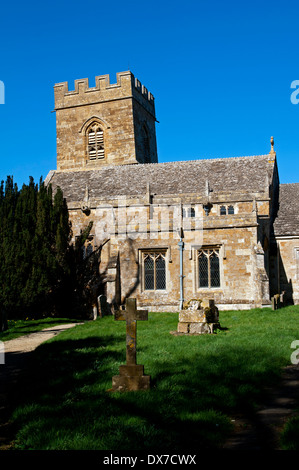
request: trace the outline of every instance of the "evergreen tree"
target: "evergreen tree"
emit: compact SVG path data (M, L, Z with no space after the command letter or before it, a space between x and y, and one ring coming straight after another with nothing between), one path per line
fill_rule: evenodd
M32 316L36 318L42 315L74 315L75 310L79 316L86 311L91 311L91 305L95 303L100 282L99 270L100 248L86 257L83 250L84 244L90 233L92 226L92 221L76 240L75 244L71 243L72 233L68 213L67 204L59 187L53 197L51 186L45 186L41 179L38 186L32 178L19 190L12 177L8 175L6 182L1 181L0 188L0 322L1 331L5 326L5 319L7 315L11 318Z
M4 187L4 182L1 182L0 197L0 218L1 222L0 227L0 264L1 268L0 273L0 301L1 323L1 331L7 326L6 320L8 312L17 292L17 286L18 276L15 270L14 256L15 232L14 226L15 222L15 213L18 194L18 190L17 185L13 183L13 178L8 176Z
M14 236L15 250L14 255L15 269L18 274L17 288L19 292L18 299L18 305L14 306L21 310L25 302L26 305L26 291L25 287L28 279L30 278L32 267L32 240L35 232L37 200L38 188L31 177L30 179L29 186L24 184L18 196L16 205L14 231Z

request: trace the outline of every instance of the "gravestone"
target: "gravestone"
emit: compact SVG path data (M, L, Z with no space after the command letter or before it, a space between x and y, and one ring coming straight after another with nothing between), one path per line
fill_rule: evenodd
M281 296L279 294L275 294L271 299L272 310L276 310L281 307Z
M112 387L111 391L129 391L146 390L150 388L150 375L144 375L144 365L137 365L136 360L136 350L137 328L137 321L144 321L148 320L148 311L144 310L137 310L136 305L136 298L130 298L126 300L126 306L125 310L119 310L115 312L115 320L120 321L126 321L126 365L121 365L119 368L119 376L112 376Z
M97 306L94 304L92 307L92 319L95 320L97 319L98 312L97 311Z
M102 317L107 315L111 315L111 310L109 305L107 301L107 297L104 295L100 295L98 298L98 303L99 317L102 318Z
M188 303L187 307L179 312L179 321L177 329L177 334L193 335L206 334L213 334L216 329L220 327L219 320L219 313L218 309L215 305L214 300L209 299L207 300L192 300Z

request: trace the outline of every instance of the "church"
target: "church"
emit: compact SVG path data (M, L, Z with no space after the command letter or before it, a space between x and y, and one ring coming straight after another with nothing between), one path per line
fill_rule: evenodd
M101 246L101 258L99 269L103 279L102 292L110 305L116 307L124 303L127 297L136 297L138 306L154 311L179 311L192 299L213 299L220 310L229 309L247 309L271 305L271 298L278 295L285 304L299 304L299 184L280 184L273 136L270 140L268 153L252 156L159 163L157 155L155 101L153 96L129 70L116 74L116 83L110 83L109 74L95 77L95 87L89 87L87 79L75 80L74 89L70 90L67 81L54 85L57 141L57 169L50 171L45 180L54 189L60 186L67 201L74 241L92 220L93 226L85 247L86 255Z

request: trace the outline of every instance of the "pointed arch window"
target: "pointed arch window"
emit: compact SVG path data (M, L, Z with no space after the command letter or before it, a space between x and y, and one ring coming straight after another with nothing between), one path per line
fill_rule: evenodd
M88 127L87 132L87 151L88 157L90 161L94 161L105 157L104 144L104 133L102 129L98 123L94 123Z
M144 284L144 290L166 290L166 252L143 252L143 262Z
M219 252L219 248L205 248L198 250L197 254L198 258L198 288L216 288L220 287L220 269Z

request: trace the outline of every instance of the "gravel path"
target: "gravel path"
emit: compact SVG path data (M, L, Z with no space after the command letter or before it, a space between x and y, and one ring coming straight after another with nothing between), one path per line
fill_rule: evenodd
M36 349L39 345L55 336L61 332L78 325L78 323L71 323L51 327L8 341L4 342L5 364L0 364L0 450L10 449L10 443L13 438L14 434L12 427L8 420L11 412L11 407L10 398L18 384L18 380L21 374L26 374L26 366L30 357L30 353Z

